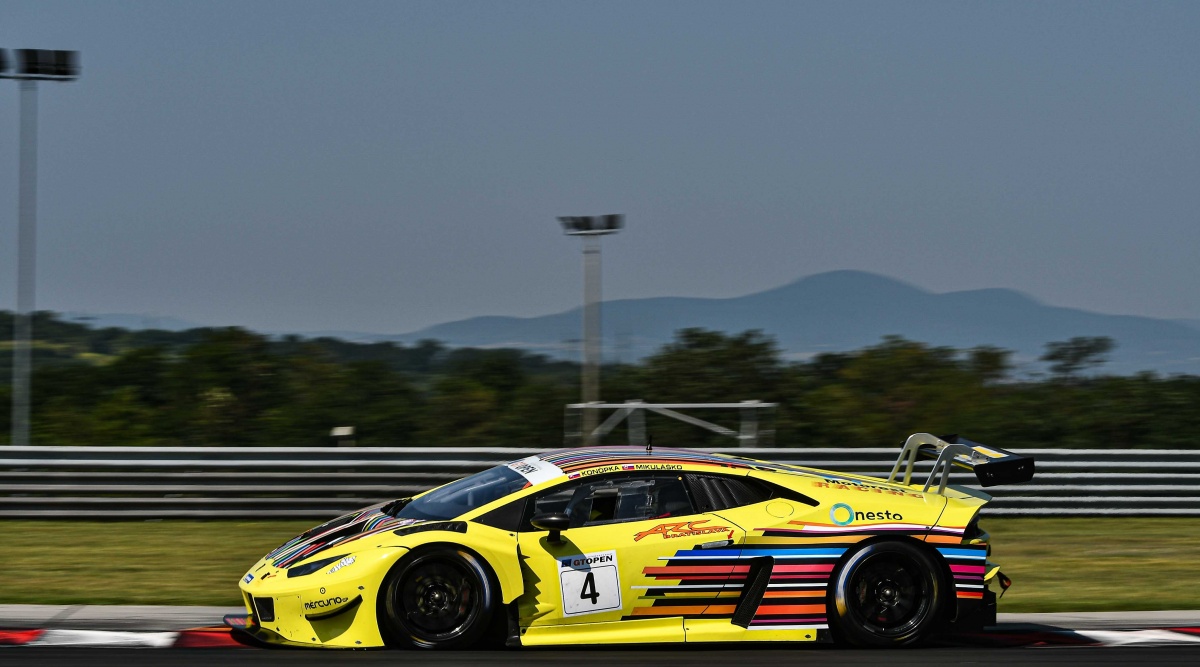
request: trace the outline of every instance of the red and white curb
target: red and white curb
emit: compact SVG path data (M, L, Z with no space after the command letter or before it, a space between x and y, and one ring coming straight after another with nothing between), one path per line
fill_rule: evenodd
M202 628L189 630L166 632L144 632L56 629L12 630L0 630L0 646L39 646L113 648L198 648L245 647L231 635L228 628Z
M990 632L972 633L952 638L951 643L964 646L1017 647L1116 647L1139 646L1188 645L1200 644L1200 628L1194 627L1155 628L1122 630L1088 629L1072 629L1047 627L1040 629L1005 630L1001 627Z
M1074 633L1090 639L1100 645L1108 647L1117 646L1144 646L1186 644L1200 644L1200 628L1178 628L1174 629L1149 629L1125 631L1107 630L1076 630Z

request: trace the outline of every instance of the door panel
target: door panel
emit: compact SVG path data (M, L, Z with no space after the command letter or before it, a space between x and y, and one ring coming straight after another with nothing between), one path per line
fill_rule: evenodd
M567 529L558 543L550 543L545 531L522 533L518 537L527 593L536 590L536 600L523 600L522 625L548 625L614 622L625 620L687 616L702 617L714 606L727 606L729 616L736 601L722 595L726 581L738 566L721 555L743 539L741 529L712 515L694 515Z
M549 533L526 526L518 537L526 593L518 603L522 627L547 627L703 616L722 599L725 583L737 565L718 553L742 541L742 530L714 515L694 512L680 475L658 474L621 474L590 479L549 491L529 503L528 515L567 514L570 526L553 542ZM659 641L682 640L682 623L638 624L641 628L661 627L665 634Z

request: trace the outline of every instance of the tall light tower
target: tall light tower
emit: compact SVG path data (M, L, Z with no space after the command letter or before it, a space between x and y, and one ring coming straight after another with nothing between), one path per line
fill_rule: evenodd
M599 403L600 331L600 309L601 295L600 272L600 236L615 233L624 227L624 214L610 214L601 216L567 216L558 218L567 235L583 237L584 292L583 323L583 363L581 369L581 399L583 403ZM593 434L597 426L598 416L596 410L584 408L582 412L582 430L584 444L594 444Z
M18 255L17 306L14 321L12 404L12 445L25 446L30 445L30 393L32 320L35 304L37 139L37 81L73 81L79 76L79 60L77 51L26 49L16 49L18 67L9 74L10 62L7 50L0 49L0 78L20 80L20 112L18 218Z

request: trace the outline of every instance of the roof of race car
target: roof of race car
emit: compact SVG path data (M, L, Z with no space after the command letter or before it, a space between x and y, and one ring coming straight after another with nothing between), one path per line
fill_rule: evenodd
M613 470L680 470L685 465L747 470L752 469L798 472L807 472L800 468L717 454L682 449L656 448L648 452L642 448L626 446L605 447L556 450L507 464L534 484L554 479L579 477L579 471L611 466ZM273 561L276 567L287 567L336 543L344 543L376 533L423 521L412 519L400 519L389 516L381 508L387 503L380 503L321 525L293 539L268 554L265 558ZM521 466L532 462L543 465Z
M558 450L542 454L535 458L553 465L568 474L581 470L610 465L619 465L631 470L674 469L678 466L687 465L712 466L730 469L762 469L795 472L808 472L799 467L765 462L726 455L684 449L656 448L648 450L630 446L615 446Z

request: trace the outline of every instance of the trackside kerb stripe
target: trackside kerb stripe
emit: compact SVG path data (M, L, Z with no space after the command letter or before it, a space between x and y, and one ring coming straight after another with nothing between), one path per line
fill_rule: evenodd
M70 646L167 648L173 646L178 636L179 632L150 632L146 633L86 630L49 629L36 639L30 642L25 646Z
M0 630L0 646L31 646L109 647L120 648L214 648L247 647L244 643L237 641L227 628L207 628L191 630L162 632L144 632L60 629Z
M41 636L45 630L37 629L32 630L0 630L0 645L6 645L11 646L27 644Z
M229 628L216 628L200 630L189 630L180 632L172 648L217 648L240 647L248 648L245 644L237 640Z

